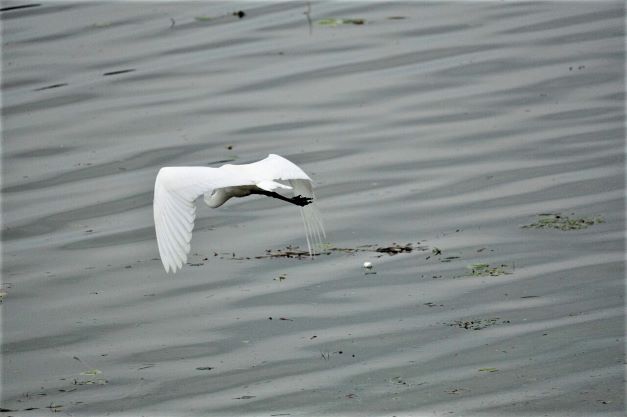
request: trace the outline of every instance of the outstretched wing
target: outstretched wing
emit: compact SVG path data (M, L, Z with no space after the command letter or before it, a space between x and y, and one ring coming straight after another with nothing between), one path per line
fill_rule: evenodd
M264 159L250 164L242 165L227 165L223 167L235 167L242 172L259 181L266 180L284 180L301 179L311 181L311 178L299 167L290 161L276 154L271 154Z
M190 244L196 211L195 200L204 193L209 193L214 189L232 186L255 184L250 178L232 173L227 173L219 168L201 167L165 167L160 170L155 181L153 208L155 227L160 257L167 272L171 271L176 272L186 260L190 249Z

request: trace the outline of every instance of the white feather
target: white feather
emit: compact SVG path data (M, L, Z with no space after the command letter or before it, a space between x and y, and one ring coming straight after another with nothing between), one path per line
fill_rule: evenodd
M208 205L216 208L232 197L241 197L249 195L257 188L268 191L279 189L292 189L295 196L299 195L310 198L315 198L311 178L297 166L281 156L270 154L267 158L251 164L237 165L228 164L218 168L204 167L164 167L159 171L155 183L153 206L154 218L159 253L166 272L176 272L186 262L189 251L196 210L195 200L203 194ZM325 233L317 206L313 202L301 208L309 251L312 257L315 253L315 244L320 243ZM292 187L276 182L276 180L288 181Z

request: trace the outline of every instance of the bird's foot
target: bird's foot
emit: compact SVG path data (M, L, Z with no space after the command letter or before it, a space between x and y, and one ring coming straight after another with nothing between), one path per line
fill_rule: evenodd
M303 207L311 203L312 203L313 199L312 198L304 197L300 195L299 195L290 199L291 202L296 205Z

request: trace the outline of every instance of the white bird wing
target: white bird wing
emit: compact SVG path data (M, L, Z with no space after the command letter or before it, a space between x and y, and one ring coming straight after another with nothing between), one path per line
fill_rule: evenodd
M222 168L235 167L239 172L246 173L252 178L256 178L257 182L264 181L302 179L311 181L311 178L299 167L287 159L275 154L271 154L262 160L253 163L242 165L226 165Z
M190 244L195 217L196 208L195 201L199 196L218 188L243 185L251 185L255 183L246 177L232 172L228 173L219 168L201 167L165 167L160 170L155 181L153 208L155 227L160 256L166 272L171 271L176 272L186 260L190 249Z

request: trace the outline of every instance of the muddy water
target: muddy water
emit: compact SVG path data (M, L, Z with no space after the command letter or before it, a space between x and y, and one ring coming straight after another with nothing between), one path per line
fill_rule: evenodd
M54 3L2 11L2 357L2 406L17 415L57 412L75 416L283 415L300 416L540 415L561 416L623 415L624 385L624 4L611 2L539 3L239 3ZM189 264L175 276L165 274L158 258L151 211L153 181L160 166L247 163L264 157L275 152L295 161L314 178L328 233L327 249L412 243L413 251L394 255L369 251L332 251L315 259L254 259L270 250L306 245L298 210L271 199L250 198L215 209L199 208ZM520 228L538 221L542 212L596 222L583 229ZM365 19L365 24L320 25L324 18ZM373 262L375 274L364 274L363 261Z

